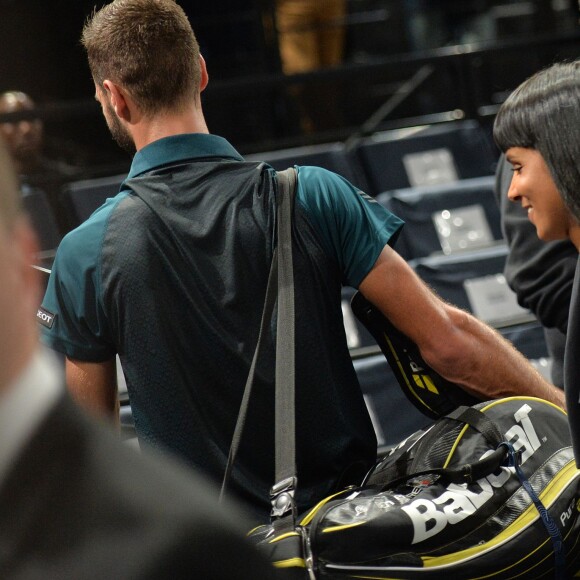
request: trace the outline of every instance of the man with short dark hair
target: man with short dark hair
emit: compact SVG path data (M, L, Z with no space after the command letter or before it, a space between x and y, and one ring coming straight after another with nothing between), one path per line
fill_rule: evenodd
M144 457L124 445L108 429L87 419L66 394L62 373L52 354L39 346L35 315L40 297L38 272L30 267L37 248L35 236L21 208L17 181L5 147L0 141L0 507L0 575L2 579L52 580L205 578L218 580L272 578L272 570L244 540L243 516L233 506L218 508L217 493L207 482L165 458Z
M67 383L77 399L92 410L112 416L116 402L115 355L120 354L139 438L172 451L219 482L224 471L242 393L254 351L275 240L276 174L264 163L246 162L224 138L209 134L201 106L201 93L209 82L206 66L184 12L173 0L117 0L100 9L84 27L83 41L105 119L118 143L136 152L128 178L118 193L61 243L41 312L52 318L42 329L46 343L67 355ZM443 375L486 399L517 393L543 397L562 405L562 393L546 382L508 342L473 317L439 300L391 247L403 222L342 177L317 167L299 167L293 231L296 288L296 341L298 509L304 510L342 485L359 481L376 459L376 439L346 344L340 301L341 284L356 287L421 348L424 359ZM274 333L269 333L256 374L256 383L230 489L254 509L257 520L268 520L268 492L274 478L273 381Z

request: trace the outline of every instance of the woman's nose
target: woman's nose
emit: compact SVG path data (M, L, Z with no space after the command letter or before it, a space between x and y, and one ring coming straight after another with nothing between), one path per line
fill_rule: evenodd
M518 201L522 198L521 197L518 192L517 187L516 180L515 176L513 176L507 194L509 199L514 202Z

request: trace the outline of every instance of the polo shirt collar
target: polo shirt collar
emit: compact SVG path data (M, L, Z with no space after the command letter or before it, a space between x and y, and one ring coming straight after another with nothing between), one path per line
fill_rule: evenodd
M163 138L153 142L138 151L134 157L127 179L135 177L143 173L160 167L169 164L192 159L213 157L234 159L243 162L243 158L227 140L219 136L201 133L192 133L190 134L182 134Z

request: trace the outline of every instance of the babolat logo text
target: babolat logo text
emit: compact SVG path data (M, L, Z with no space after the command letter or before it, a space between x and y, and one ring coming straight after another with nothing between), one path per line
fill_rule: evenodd
M440 533L448 524L453 525L461 521L475 512L493 497L495 489L502 487L508 480L514 471L514 467L501 467L499 471L479 480L468 489L465 485L450 484L440 496L432 500L419 498L400 508L410 517L414 529L413 544L419 543ZM505 433L506 440L512 444L516 452L521 451L521 465L542 445L529 416L532 407L525 403L519 410L514 413L515 424ZM494 451L489 450L479 458L483 458Z
M39 308L37 312L37 321L44 326L50 329L53 325L55 317L55 315L49 312L42 308Z

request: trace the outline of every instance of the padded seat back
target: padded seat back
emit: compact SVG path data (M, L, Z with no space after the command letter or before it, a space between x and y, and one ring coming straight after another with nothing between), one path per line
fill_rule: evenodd
M378 133L362 140L355 148L356 155L365 173L369 187L368 194L375 195L393 189L448 183L462 179L493 175L499 154L490 143L488 133L475 121L468 120Z
M294 165L305 166L315 166L324 168L340 175L356 186L366 191L368 187L363 170L359 165L356 157L351 153L347 152L343 144L334 142L324 144L300 147L248 155L244 159L251 161L264 161L277 170L283 170Z
M418 275L443 299L461 308L471 312L480 319L497 328L530 321L536 319L531 313L518 305L516 295L507 285L503 272L508 250L507 246L503 245L447 256L435 256L414 260L409 263Z
M71 227L76 227L82 223L109 198L114 197L119 191L120 186L127 174L83 180L69 183L63 189L61 193L61 204L67 213Z
M405 225L400 234L395 248L405 259L410 260L439 253L450 254L496 244L503 239L500 213L494 194L494 176L488 176L462 180L448 184L395 190L377 195L377 201L405 221Z

